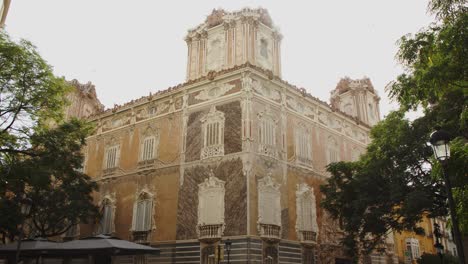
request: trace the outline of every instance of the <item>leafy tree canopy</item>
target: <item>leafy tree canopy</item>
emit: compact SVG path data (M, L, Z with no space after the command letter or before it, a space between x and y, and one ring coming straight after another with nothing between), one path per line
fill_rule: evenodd
M13 239L18 232L18 226L25 220L29 230L33 230L36 234L45 237L58 235L65 232L74 224L85 221L98 213L92 202L91 192L96 189L96 184L87 176L79 171L84 157L81 152L85 139L93 129L89 123L77 120L70 120L66 122L62 120L66 94L72 88L62 79L54 76L51 68L40 56L33 45L27 41L14 42L3 30L0 34L0 201L0 232L3 236L3 241L7 238ZM20 214L20 200L25 195L33 200L31 212L27 219Z
M468 152L467 107L467 81L468 14L465 1L455 0L432 0L429 5L429 11L436 15L437 21L416 34L402 37L399 42L400 48L396 58L406 69L388 89L389 96L400 103L400 110L391 113L371 130L372 142L368 145L367 152L356 162L343 162L331 164L327 167L332 177L320 188L326 197L321 204L336 218L342 220L346 235L343 241L352 255L361 253L365 254L379 247L390 230L406 230L421 231L416 227L423 214L431 216L447 216L446 195L440 166L433 158L432 150L426 145L430 134L436 125L440 125L452 135L451 156L448 166L448 175L452 178L454 196L461 227L464 232L468 234L468 177L466 177ZM405 112L421 106L424 112L423 116L411 122L405 118Z

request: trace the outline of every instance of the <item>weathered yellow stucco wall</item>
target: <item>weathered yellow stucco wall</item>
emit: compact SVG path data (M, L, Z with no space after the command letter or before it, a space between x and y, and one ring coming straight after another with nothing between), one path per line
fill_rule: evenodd
M400 262L404 262L405 260L406 243L406 239L411 238L416 238L419 242L419 249L420 255L425 253L434 254L436 253L434 246L435 242L433 238L433 228L431 224L430 219L426 217L423 217L422 221L417 225L424 229L424 235L419 235L414 232L410 231L396 232L394 233L395 243L395 251Z

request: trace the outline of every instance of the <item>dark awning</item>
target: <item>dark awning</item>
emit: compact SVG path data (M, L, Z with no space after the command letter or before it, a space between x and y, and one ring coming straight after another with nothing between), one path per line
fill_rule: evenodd
M148 246L143 245L128 241L119 239L120 238L104 235L100 235L67 242L61 244L60 249L56 251L72 254L79 254L102 255L130 255L153 254L159 254L159 249Z
M105 235L99 235L97 236L89 237L78 240L69 241L63 243L59 243L42 239L33 239L23 240L21 244L21 255L36 256L53 256L90 255L106 255L110 256L121 255L159 254L160 250L152 247L143 245L113 237ZM4 245L0 245L0 255L10 255L15 253L17 248L17 242L16 242Z

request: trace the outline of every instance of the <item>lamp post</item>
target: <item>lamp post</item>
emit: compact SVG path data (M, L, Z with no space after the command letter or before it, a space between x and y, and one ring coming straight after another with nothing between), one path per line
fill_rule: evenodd
M448 160L450 157L450 150L449 143L451 138L449 133L443 130L439 127L435 127L436 131L431 134L430 139L430 143L433 149L435 157L442 165L442 170L444 178L447 195L452 222L454 234L454 238L456 245L459 258L460 264L465 264L465 260L464 256L463 247L458 221L456 214L455 207L450 179L447 175L446 171L448 164Z
M435 223L434 224L434 234L436 238L436 242L434 245L435 249L441 260L441 263L443 263L443 258L444 248L442 244L440 242L441 235L440 230L439 224Z
M20 200L21 208L20 206L20 211L22 216L25 217L30 214L29 213L32 205L32 200L29 198L24 197L24 198ZM23 238L24 232L24 217L21 224L21 225L17 248L16 252L16 256L15 261L17 264L19 263L20 254L21 244Z
M230 254L232 242L231 243L230 239L227 239L225 242L225 248L227 252L227 263L230 264Z

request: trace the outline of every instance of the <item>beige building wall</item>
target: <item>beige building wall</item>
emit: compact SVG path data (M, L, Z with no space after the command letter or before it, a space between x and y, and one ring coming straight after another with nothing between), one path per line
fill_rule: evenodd
M214 11L203 24L189 32L187 39L188 49L187 82L87 117L96 124L96 132L86 140L84 171L99 183L99 192L95 194L96 205L104 206L103 200L110 201L113 209L111 233L122 238L149 244L161 249L162 254L154 260L170 263L210 263L215 247L229 237L235 245L231 261L261 263L270 258L274 262L303 263L316 259L320 264L347 258L338 243L343 233L335 222L320 207L321 195L319 187L329 177L325 166L332 161L355 160L364 152L369 140L370 125L378 121L378 98L369 79L357 80L343 79L333 92L331 105L280 79L280 37L265 9L244 9L237 12ZM142 236L133 229L136 203L143 192L151 198L151 228ZM151 159L142 160L145 139L149 136L154 137L155 152ZM303 230L301 199L306 199L312 225ZM347 92L351 87L357 96L354 107L356 111L347 113L340 103L353 99ZM86 236L99 231L99 223L81 227L81 236ZM71 110L74 115L83 113L84 105L99 105L89 103ZM373 105L374 119L365 118L369 111L369 104ZM78 105L87 97L80 93L73 105ZM115 166L109 167L109 160L115 161ZM211 191L206 196L204 189Z

